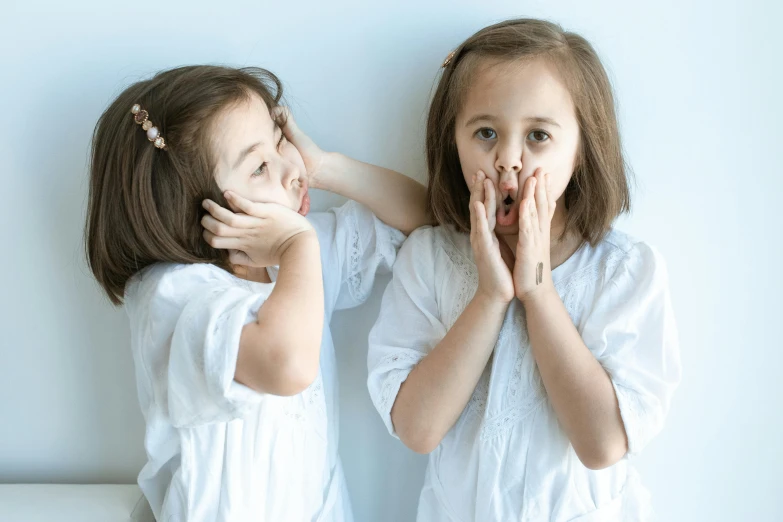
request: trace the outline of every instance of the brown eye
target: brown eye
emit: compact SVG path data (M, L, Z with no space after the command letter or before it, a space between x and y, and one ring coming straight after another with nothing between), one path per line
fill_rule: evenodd
M528 138L530 140L537 143L541 143L548 140L551 137L545 132L540 130L536 130L529 133Z
M493 129L489 128L481 128L476 132L476 136L481 140L488 141L496 138L497 137L496 133Z

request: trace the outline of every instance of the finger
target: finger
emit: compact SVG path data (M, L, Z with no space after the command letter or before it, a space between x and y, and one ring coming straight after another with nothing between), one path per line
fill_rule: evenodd
M240 239L236 238L227 238L216 236L212 232L205 230L202 235L206 242L215 249L241 249Z
M548 202L549 216L550 222L553 217L555 212L556 206L556 199L555 199L551 184L551 178L549 173L546 173L546 178L547 192Z
M535 203L537 214L541 221L541 225L547 228L543 218L548 217L549 213L547 191L545 174L541 168L537 172L537 179L535 191Z
M484 189L485 197L484 199L488 224L488 228L490 231L494 231L496 224L496 213L497 209L496 202L496 193L492 181L488 179L484 179Z
M251 201L236 193L231 191L227 191L224 196L232 208L236 209L235 213L241 212L250 216L262 219L268 217L266 212L263 212L263 205Z
M539 214L538 216L537 206L535 201L531 199L528 204L528 210L530 225L533 231L541 233L540 225Z
M220 221L219 221L209 214L207 214L202 217L201 221L202 227L217 236L224 237L232 237L237 238L243 235L246 231L246 230L234 228Z
M534 194L536 182L535 172L534 175L529 177L525 182L524 187L522 193L522 199L534 199Z
M483 243L485 247L489 247L491 244L490 234L488 229L488 225L486 215L486 211L483 203L479 201L475 203L476 225L476 229L478 234L479 240Z
M484 182L486 177L483 171L478 171L477 175L476 186L476 200L482 202L482 207L485 200L485 188Z
M478 188L480 181L480 175L483 175L482 171L478 171L478 173L472 177L472 182L469 186L470 196L470 200L469 204L473 205L474 202L478 200Z
M476 215L478 211L478 208L475 201L473 200L469 206L470 211L471 231L472 234L477 231L477 220Z
M236 213L210 200L204 200L202 204L203 208L208 211L211 216L217 220L224 223L229 226L240 229L253 228L257 227L259 223L257 218L252 217L242 213Z
M276 121L276 122L285 123L288 119L290 115L290 109L285 106L275 106L270 112L272 119Z
M289 108L280 106L275 108L276 112L275 120L285 136L290 142L296 145L301 135L301 132Z
M531 208L535 207L533 199L530 196L521 201L519 209L519 221L520 239L524 233L525 237L529 236L533 229L533 224L531 212Z
M535 204L535 190L537 183L535 175L528 178L525 183L523 193L524 195L520 205L519 214L519 221L520 227L525 226L532 226L529 210L530 206Z

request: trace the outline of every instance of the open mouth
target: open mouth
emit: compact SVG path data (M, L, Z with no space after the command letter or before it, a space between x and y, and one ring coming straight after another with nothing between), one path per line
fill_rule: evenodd
M497 225L505 227L517 223L518 219L518 210L519 206L517 201L513 198L511 194L508 194L498 207L496 217L496 221Z

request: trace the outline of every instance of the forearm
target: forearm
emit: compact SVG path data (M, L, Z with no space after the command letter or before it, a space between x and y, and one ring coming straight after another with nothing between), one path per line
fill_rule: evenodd
M289 247L281 258L279 274L273 291L259 310L257 320L245 326L242 332L235 376L236 380L260 392L282 395L292 395L302 392L316 377L319 369L321 336L323 328L324 304L319 245L314 232L307 232L313 237L297 241Z
M596 469L607 467L617 462L627 451L627 439L616 396L610 377L583 342L560 298L554 289L540 293L525 303L530 342L537 365L549 398L558 418L581 461L589 468Z
M295 241L285 252L281 258L279 270L274 289L258 314L258 324L266 329L271 339L285 339L290 349L303 349L305 357L318 356L323 325L324 311L323 283L320 256L320 248L314 231L310 231L308 241Z
M471 396L494 348L508 305L486 299L477 294L465 309L448 333L412 371L399 390L391 414L396 433L407 446L420 453L428 453L435 449L460 416Z
M407 234L419 227L431 223L426 207L426 188L415 180L392 170L361 162L338 153L327 153L316 178L312 181L314 187L336 193L365 205L383 222Z

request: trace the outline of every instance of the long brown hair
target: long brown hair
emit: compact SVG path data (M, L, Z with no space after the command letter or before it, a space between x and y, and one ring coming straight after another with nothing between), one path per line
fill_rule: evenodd
M228 259L225 251L212 248L203 240L200 220L204 213L200 202L207 198L227 206L214 178L215 162L212 151L211 128L216 116L223 110L258 94L270 109L278 105L283 93L281 82L272 72L256 68L240 69L216 66L186 66L160 72L150 79L131 85L115 99L98 120L92 142L88 207L85 229L85 245L88 264L94 276L114 304L122 304L126 283L135 274L149 265L160 262L183 263L211 263L228 269ZM159 149L147 140L146 134L134 121L130 109L135 103L141 106L166 140L167 149Z
M482 58L492 58L506 61L544 59L555 65L563 76L574 103L581 136L576 167L565 193L565 202L568 213L564 235L575 231L584 240L594 244L605 236L617 216L630 210L629 172L623 157L611 85L605 70L592 46L582 36L564 31L558 24L534 19L513 19L481 29L456 49L445 64L431 103L426 128L426 153L429 177L428 190L428 204L437 222L442 225L454 225L459 231L470 231L469 190L464 181L456 145L455 122L472 78Z

